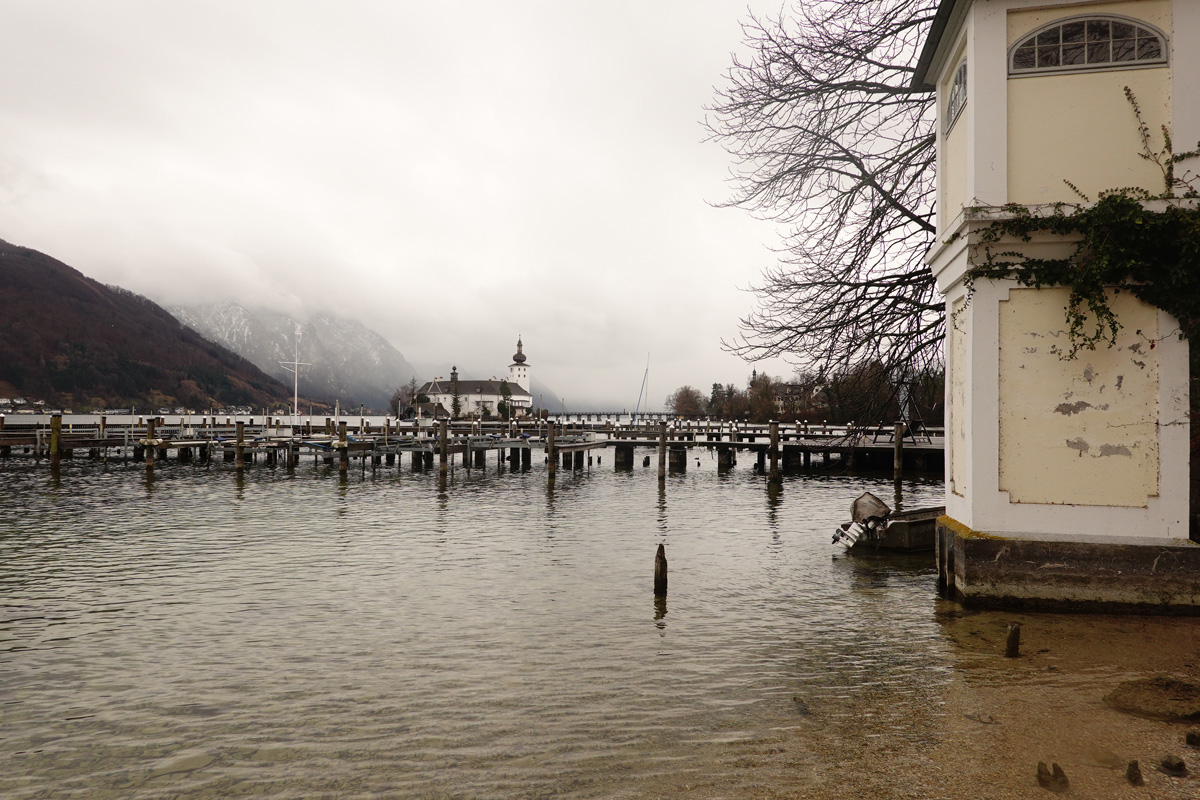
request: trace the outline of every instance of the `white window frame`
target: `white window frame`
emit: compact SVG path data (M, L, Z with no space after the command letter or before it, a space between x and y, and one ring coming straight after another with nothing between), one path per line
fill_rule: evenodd
M947 101L945 130L948 134L962 113L968 103L967 86L967 76L968 66L965 58L960 61L956 68L948 93Z
M1121 15L1107 14L1089 14L1057 19L1021 35L1007 51L1008 76L1012 78L1116 70L1155 68L1166 66L1170 62L1169 41L1165 33L1156 26L1145 21ZM1087 64L1058 65L1050 67L1014 67L1014 59L1018 50L1023 48L1027 42L1044 33L1068 24L1089 21L1101 21L1131 25L1148 31L1158 38L1161 48L1160 56L1154 59L1123 61L1110 61ZM1086 38L1082 44L1087 47Z

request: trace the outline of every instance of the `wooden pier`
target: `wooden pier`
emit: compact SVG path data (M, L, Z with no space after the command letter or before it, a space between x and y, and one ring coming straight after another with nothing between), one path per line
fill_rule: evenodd
M908 430L903 423L868 426L841 426L775 422L760 424L714 420L669 420L657 417L631 425L579 415L541 420L419 423L386 419L382 424L326 419L323 424L294 424L273 418L238 420L208 416L197 420L156 417L125 423L100 422L78 423L56 415L46 420L0 419L0 460L25 457L54 467L82 452L92 459L143 462L148 469L165 462L208 464L220 460L241 469L260 463L294 468L305 458L348 472L352 461L372 468L400 466L406 454L413 470L451 467L456 461L468 469L486 469L489 453L499 468L530 469L535 451L542 455L551 474L601 463L606 450L611 450L614 469L634 469L636 448L656 449L659 476L686 471L689 454L699 448L714 451L719 471L731 468L742 454L755 458L755 468L776 477L784 470L813 469L815 456L822 466L875 470L941 472L945 432L941 429Z

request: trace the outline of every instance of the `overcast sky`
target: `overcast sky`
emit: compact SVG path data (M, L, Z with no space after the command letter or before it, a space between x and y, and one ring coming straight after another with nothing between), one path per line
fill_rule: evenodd
M507 367L519 332L534 372L573 406L633 406L649 353L652 406L681 384L744 383L753 366L721 351L755 301L746 289L772 261L777 231L740 210L712 207L728 195L729 155L705 137L700 121L740 43L747 9L772 14L780 4L728 0L369 2L158 2L3 0L0 4L0 238L46 252L104 283L115 283L164 303L234 300L303 315L325 311L354 317L378 331L416 364L495 364L497 374ZM773 361L757 368L786 378L791 367Z

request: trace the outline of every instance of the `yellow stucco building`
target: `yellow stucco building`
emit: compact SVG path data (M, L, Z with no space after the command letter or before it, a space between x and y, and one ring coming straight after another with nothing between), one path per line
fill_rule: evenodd
M979 232L1014 203L1033 209L1083 201L1074 188L1093 200L1103 190L1134 186L1161 193L1164 175L1154 163L1139 156L1143 146L1126 88L1135 96L1156 143L1164 125L1181 144L1200 140L1200 0L943 0L920 60L913 86L938 90L938 242L927 259L947 303L947 524L939 535L941 577L960 597L1042 605L1140 605L1146 593L1124 578L1107 581L1071 566L1070 551L1095 557L1099 547L1148 548L1138 554L1199 550L1187 540L1189 523L1188 350L1173 316L1124 293L1111 299L1122 327L1114 346L1085 350L1067 359L1066 288L1029 289L1012 280L965 279L979 257ZM1072 574L1074 589L1062 591L1021 582L1016 567L1005 577L976 563L1032 541L1046 554L1041 574L1054 562ZM1005 246L1033 255L1060 257L1072 251L1071 242L1044 236ZM1200 587L1182 575L1184 589L1173 589L1167 606L1186 606L1200 601ZM1058 602L1039 602L1059 591Z

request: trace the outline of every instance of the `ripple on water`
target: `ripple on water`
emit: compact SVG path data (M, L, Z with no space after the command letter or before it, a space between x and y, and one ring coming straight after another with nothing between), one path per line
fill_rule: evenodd
M928 563L842 556L830 551L828 533L863 489L890 496L892 483L852 477L789 477L777 498L769 497L762 479L742 469L718 478L711 464L668 479L664 493L647 473L563 472L549 488L544 473L456 472L445 493L432 475L384 470L343 482L319 469L250 469L240 481L227 469L165 466L148 482L139 469L76 463L56 482L29 467L8 469L0 541L0 676L7 693L0 722L0 793L17 798L45 794L127 797L315 794L512 797L554 790L571 797L620 796L665 776L745 776L746 765L775 751L763 739L808 723L793 697L825 721L868 718L912 736L914 709L935 707L949 644L932 611L933 571ZM657 605L650 593L654 548L664 541L671 566L669 599ZM906 483L908 505L936 504L941 484Z

